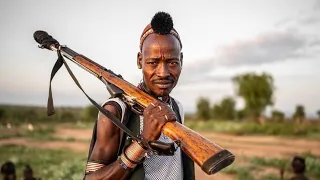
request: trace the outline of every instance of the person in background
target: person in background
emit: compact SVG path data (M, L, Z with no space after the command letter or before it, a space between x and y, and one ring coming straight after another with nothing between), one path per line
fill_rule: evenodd
M26 165L23 171L23 177L24 175L23 180L41 180L39 179L34 177L33 170L29 165Z
M293 171L295 174L296 175L289 180L310 180L304 175L306 167L305 160L304 158L297 156L295 156L292 161L291 164Z
M3 180L14 180L18 179L16 177L16 171L15 164L13 162L9 161L5 162L1 167L1 174L3 178Z

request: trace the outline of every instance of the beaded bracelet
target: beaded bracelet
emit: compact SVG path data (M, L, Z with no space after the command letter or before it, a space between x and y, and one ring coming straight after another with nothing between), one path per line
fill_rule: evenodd
M134 161L129 158L128 157L126 153L126 151L129 146L130 145L128 145L124 147L124 151L123 152L124 156L130 163L135 164L141 164L145 159L145 157L144 157L139 161L138 162Z

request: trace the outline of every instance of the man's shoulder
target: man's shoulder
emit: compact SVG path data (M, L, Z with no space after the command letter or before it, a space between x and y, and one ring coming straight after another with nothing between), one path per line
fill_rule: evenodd
M128 107L128 104L120 98L118 97L111 97L109 98L102 103L102 107L108 104L109 105L110 105L114 106L121 115L121 121L123 120L125 116L125 115L129 112L127 111L131 109L126 107Z
M183 111L183 105L177 98L171 97L173 101L175 101L179 108L180 109Z
M179 113L181 118L182 124L184 124L184 110L183 106L181 102L175 98L171 97L174 102L176 102L177 105L179 109Z

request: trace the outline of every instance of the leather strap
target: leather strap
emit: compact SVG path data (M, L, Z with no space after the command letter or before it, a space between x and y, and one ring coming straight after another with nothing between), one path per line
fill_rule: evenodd
M142 141L139 138L134 136L132 131L130 130L123 124L111 113L107 110L102 107L87 95L87 94L83 89L77 79L74 75L66 62L61 54L59 50L57 51L58 55L58 58L52 70L50 80L49 89L49 93L47 109L47 113L49 116L54 114L55 112L53 102L51 86L51 83L54 76L61 67L63 63L64 64L68 72L76 84L81 90L93 105L103 114L107 117L117 126L123 131L127 134L133 139L138 141Z

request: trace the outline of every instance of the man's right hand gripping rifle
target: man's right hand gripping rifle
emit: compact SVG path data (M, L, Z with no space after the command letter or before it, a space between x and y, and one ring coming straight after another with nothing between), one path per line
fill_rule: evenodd
M97 138L86 168L87 175L85 177L86 180L97 179L105 180L114 179L126 179L129 177L131 170L141 163L142 163L146 154L149 150L141 143L135 141L125 148L118 158L117 153L120 141L120 129L109 120L106 116L99 114L99 118L97 124ZM171 108L166 104L157 100L144 109L143 116L143 129L141 134L141 138L146 141L152 141L156 140L160 137L162 128L165 123L169 121L176 121L177 117ZM119 119L120 119L121 115L113 104L107 104L103 107L109 111Z

